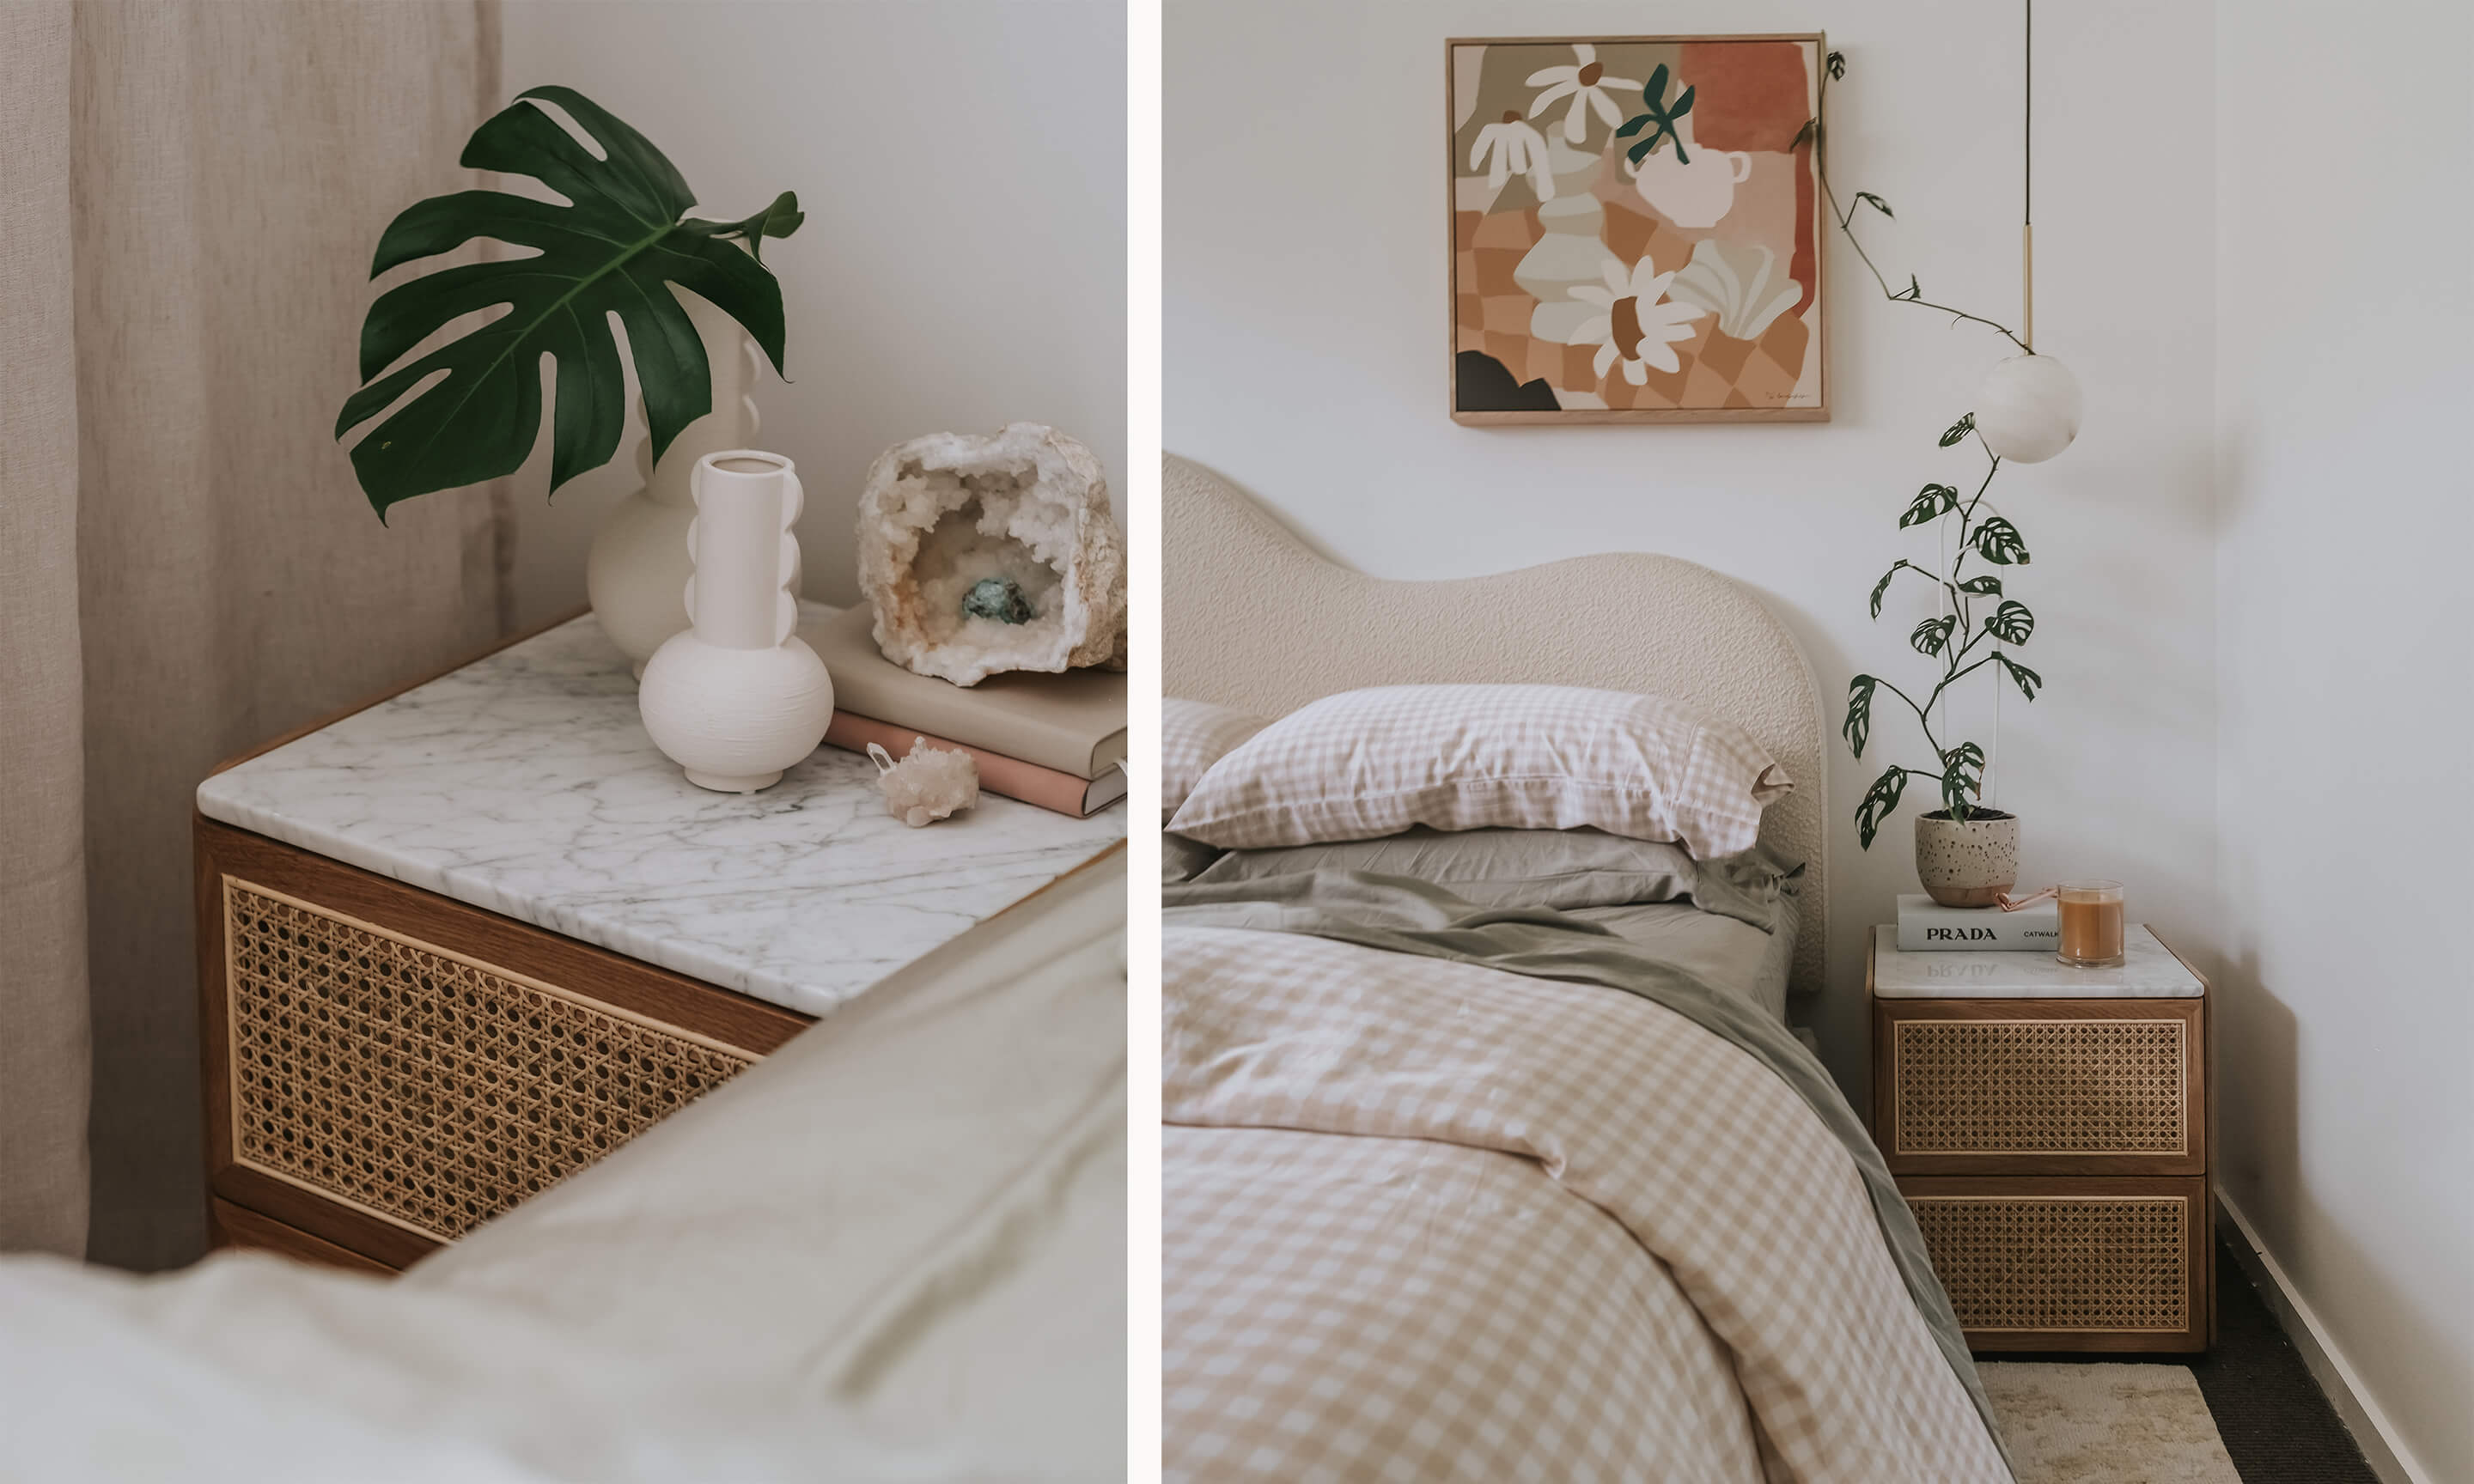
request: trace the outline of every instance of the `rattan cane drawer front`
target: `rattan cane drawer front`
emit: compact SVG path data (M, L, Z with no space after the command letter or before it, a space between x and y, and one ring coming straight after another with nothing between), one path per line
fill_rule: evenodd
M2076 1194L2063 1182L2015 1182L2017 1188L1907 1195L1936 1269L1972 1347L1995 1350L2060 1348L2191 1349L2205 1329L2204 1297L2195 1264L2204 1249L2204 1183L2197 1181L2125 1182L2149 1188Z
M2200 1169L2203 1089L2198 1084L2197 1022L2191 1013L2120 1014L2087 1017L1970 1016L1957 1017L1891 1010L1882 1017L1889 1083L1882 1098L1882 1149L1896 1170L1912 1173L2014 1169L2067 1173L2076 1164L2118 1173L2194 1173Z
M233 1161L432 1237L448 1241L597 1159L754 1063L756 1055L650 1020L226 875L223 881Z

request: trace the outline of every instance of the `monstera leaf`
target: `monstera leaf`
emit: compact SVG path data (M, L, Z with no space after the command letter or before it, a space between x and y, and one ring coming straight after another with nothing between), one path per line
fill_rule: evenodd
M1944 805L1953 820L1963 821L1968 817L1970 794L1980 794L1985 754L1980 746L1972 740L1957 745L1945 756L1945 771L1940 782Z
M1860 848L1868 850L1877 834L1880 825L1898 806L1906 781L1906 770L1894 766L1876 779L1859 804L1856 819L1858 830Z
M515 472L537 441L542 414L539 363L545 353L556 360L551 490L611 459L624 426L623 375L610 314L625 326L657 460L681 430L711 410L711 374L701 341L670 285L707 299L743 325L779 370L785 359L781 288L757 256L764 236L788 237L805 219L790 192L752 217L724 224L687 217L695 197L673 165L643 136L573 89L546 85L528 90L473 133L459 161L468 168L531 177L567 199L564 204L477 189L422 201L389 225L376 249L372 276L481 237L538 251L535 255L442 269L382 293L369 310L359 342L362 387L345 402L335 426L337 439L422 387L355 443L351 456L363 490L381 517L399 500ZM502 305L508 312L396 369L392 365L453 319ZM531 99L557 104L601 147L598 158Z
M1851 681L1848 706L1841 732L1849 743L1856 757L1860 760L1870 732L1871 706L1879 681L1870 675L1857 675Z

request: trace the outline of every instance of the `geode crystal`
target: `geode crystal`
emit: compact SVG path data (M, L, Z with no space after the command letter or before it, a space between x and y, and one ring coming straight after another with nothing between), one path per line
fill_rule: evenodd
M1099 461L1083 443L1045 424L1013 423L992 438L947 433L913 439L885 451L870 468L858 517L859 582L875 613L873 636L887 659L965 687L998 672L1125 665L1126 556Z

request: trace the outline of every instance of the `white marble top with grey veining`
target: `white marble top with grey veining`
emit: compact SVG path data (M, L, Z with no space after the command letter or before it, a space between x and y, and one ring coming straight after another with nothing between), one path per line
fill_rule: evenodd
M2079 969L2062 965L2050 950L1902 952L1898 947L1896 924L1880 924L1875 929L1874 994L1879 998L2200 998L2204 985L2143 923L2124 926L2124 965L2107 969Z
M208 778L196 795L206 816L733 991L815 1016L827 1015L884 978L1123 840L1128 812L1122 802L1080 821L995 795L945 821L915 829L885 814L873 765L862 755L822 747L772 787L746 797L700 790L653 746L641 722L628 663L588 616L548 631Z

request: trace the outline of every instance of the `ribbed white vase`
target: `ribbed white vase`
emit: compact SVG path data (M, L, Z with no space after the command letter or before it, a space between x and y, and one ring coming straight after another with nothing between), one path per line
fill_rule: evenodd
M684 537L695 514L690 476L704 455L755 444L761 421L752 395L760 366L757 347L736 321L702 299L689 295L681 300L705 347L712 377L712 411L684 429L656 464L651 458L649 437L638 439L634 455L643 483L606 515L588 554L586 580L592 610L602 630L626 655L637 677L662 642L690 626L682 596L691 566Z
M655 744L700 788L749 794L770 785L819 745L834 711L833 685L825 666L796 633L797 542L791 532L804 499L791 461L775 454L742 449L708 453L696 462L691 481L695 513L681 543L692 554L683 603L691 626L665 640L643 667L639 711Z

